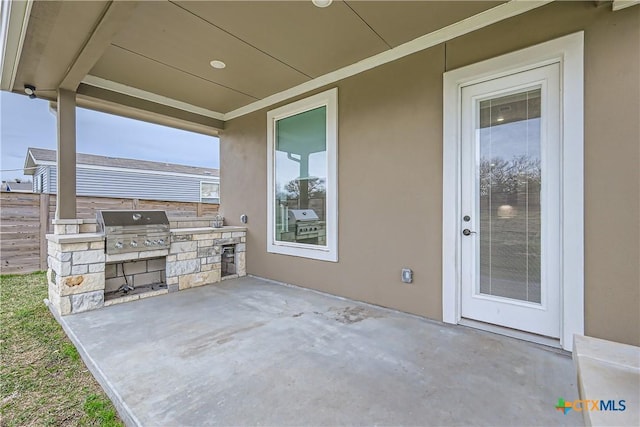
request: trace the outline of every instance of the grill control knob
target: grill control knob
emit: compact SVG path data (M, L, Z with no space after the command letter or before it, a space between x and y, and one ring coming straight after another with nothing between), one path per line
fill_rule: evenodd
M119 241L117 242L116 242L114 246L116 249L120 249L123 248L123 243Z
M164 239L159 239L158 242L159 245L164 245L165 243Z
M149 246L153 243L148 239L146 239L144 243L145 246Z
M159 241L158 240L154 240L153 243L154 245L158 245L159 243Z
M131 247L137 247L138 245L139 244L135 241L131 241L130 244Z

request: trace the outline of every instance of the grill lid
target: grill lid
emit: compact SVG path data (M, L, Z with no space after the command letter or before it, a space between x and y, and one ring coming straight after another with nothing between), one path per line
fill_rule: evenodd
M155 210L143 211L121 210L102 210L97 212L97 221L103 229L106 227L134 227L160 225L160 226L165 225L168 229L169 222L165 211Z
M311 209L288 209L288 216L290 221L316 221L320 219L315 212Z
M166 249L170 248L170 234L169 223L165 211L144 211L130 210L112 211L106 210L97 212L97 222L105 237L105 252L109 255L121 254L128 252L136 252Z

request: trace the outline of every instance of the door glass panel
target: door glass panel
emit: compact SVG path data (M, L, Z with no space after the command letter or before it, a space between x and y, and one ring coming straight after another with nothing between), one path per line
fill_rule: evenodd
M537 303L541 303L541 207L540 202L541 180L541 91L540 88L479 102L479 197L480 293Z

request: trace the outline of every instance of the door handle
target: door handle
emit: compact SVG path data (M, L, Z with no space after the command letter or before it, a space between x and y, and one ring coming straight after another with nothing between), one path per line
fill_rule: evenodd
M462 232L463 235L468 236L472 234L472 233L474 234L477 232L473 231L472 231L468 229L464 229Z

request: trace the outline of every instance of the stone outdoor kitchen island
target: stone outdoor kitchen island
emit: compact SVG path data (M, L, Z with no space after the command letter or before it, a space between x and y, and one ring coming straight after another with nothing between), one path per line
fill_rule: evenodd
M245 276L246 227L231 227L213 228L213 219L199 218L172 218L170 222L170 245L168 249L133 252L111 255L105 253L105 235L97 232L96 220L79 219L69 220L54 220L54 234L47 235L48 245L48 303L61 315L83 312L115 304L219 282L224 279Z

